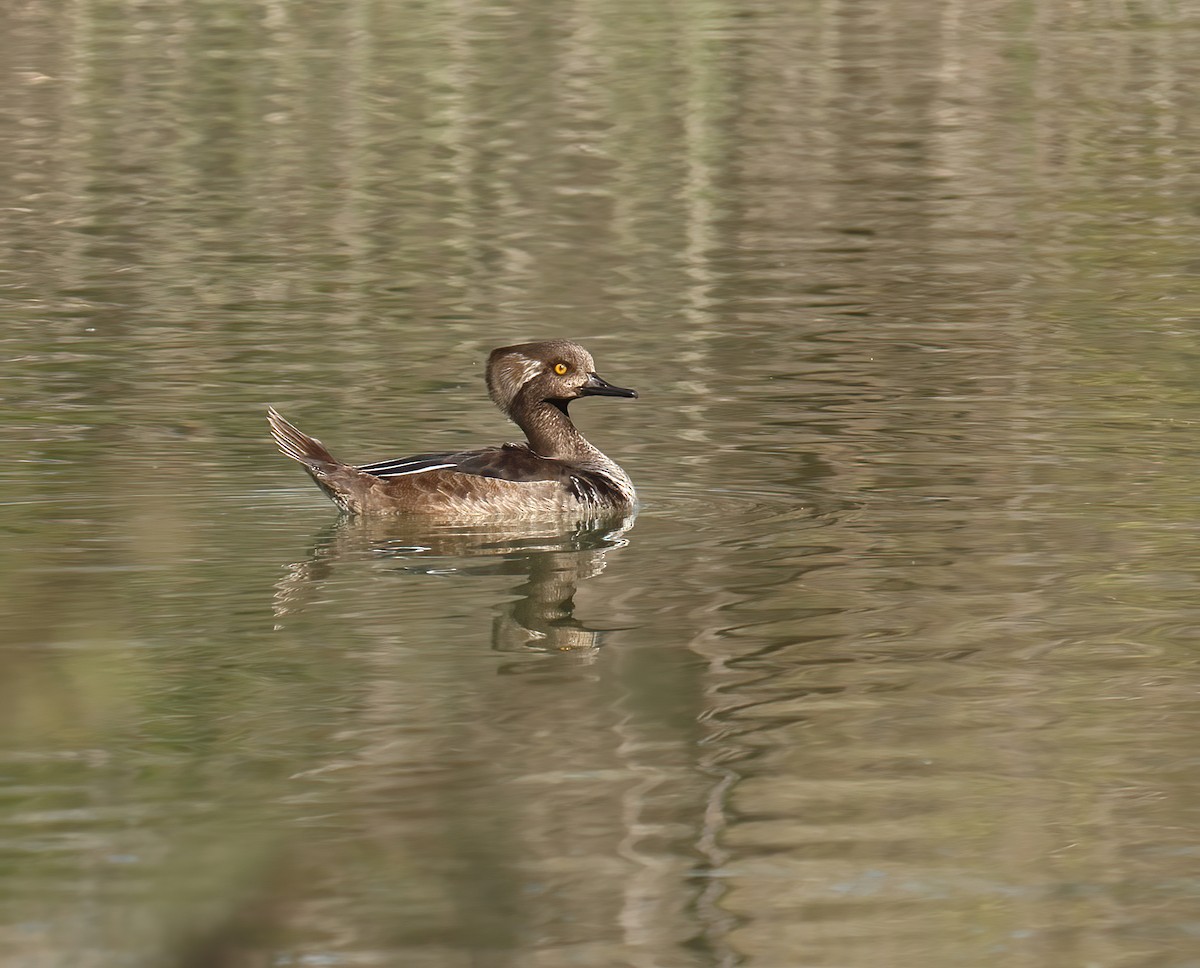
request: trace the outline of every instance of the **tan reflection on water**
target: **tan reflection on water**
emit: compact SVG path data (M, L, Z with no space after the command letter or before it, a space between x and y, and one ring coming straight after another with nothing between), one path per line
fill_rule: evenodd
M1195 444L1197 404L1196 3L958 2L355 2L29 3L0 9L0 299L4 304L0 495L0 952L37 966L328 964L380 965L933 966L1193 965L1197 886ZM505 440L477 370L490 346L553 334L579 338L643 396L635 412L577 411L587 433L631 470L646 501L635 528L564 534L420 534L342 523L266 440L261 405L278 402L356 458Z

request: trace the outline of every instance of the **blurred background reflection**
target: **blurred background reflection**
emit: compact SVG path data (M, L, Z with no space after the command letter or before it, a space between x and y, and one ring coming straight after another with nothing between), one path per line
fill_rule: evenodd
M661 4L614 0L298 0L21 0L0 8L0 442L0 951L6 966L589 966L1194 968L1200 816L1197 481L1200 6L1196 1L708 0ZM492 346L548 336L580 340L614 382L641 393L619 412L575 406L582 430L630 471L644 500L637 519L591 528L456 529L344 521L266 435L267 402L356 461L514 439L483 391L482 364Z

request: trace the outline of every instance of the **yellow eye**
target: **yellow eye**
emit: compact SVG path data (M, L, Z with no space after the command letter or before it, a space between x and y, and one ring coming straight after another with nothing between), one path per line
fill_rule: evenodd
M569 368L567 364L560 362L554 365L553 369L554 373L561 376L567 373Z

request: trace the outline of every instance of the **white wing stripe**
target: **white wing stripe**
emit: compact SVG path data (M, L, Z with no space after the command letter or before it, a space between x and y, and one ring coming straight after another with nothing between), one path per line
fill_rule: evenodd
M435 464L456 463L448 460L448 455L432 455L426 456L407 457L375 462L358 466L359 470L374 474L386 473L392 471L398 471L415 470Z
M456 467L457 465L453 463L441 463L425 466L421 466L410 470L366 471L374 476L385 478L413 475L436 470Z
M378 462L365 465L361 465L359 469L370 472L385 471L392 469L397 469L429 462L429 458L405 458Z

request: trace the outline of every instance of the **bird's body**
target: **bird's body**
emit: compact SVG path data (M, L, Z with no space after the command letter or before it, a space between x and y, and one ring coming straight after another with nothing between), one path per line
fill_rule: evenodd
M636 397L636 392L609 385L595 374L591 356L577 344L562 340L522 344L494 350L488 360L487 381L492 400L525 432L529 442L465 451L431 453L355 466L340 462L317 440L301 432L271 408L268 413L272 433L282 453L301 463L326 494L345 512L357 514L411 514L450 520L585 517L632 510L637 498L626 472L581 435L566 412L569 401L590 395Z

